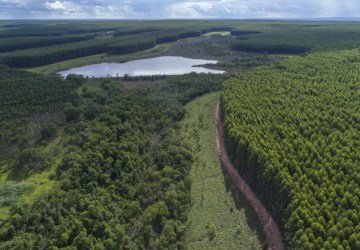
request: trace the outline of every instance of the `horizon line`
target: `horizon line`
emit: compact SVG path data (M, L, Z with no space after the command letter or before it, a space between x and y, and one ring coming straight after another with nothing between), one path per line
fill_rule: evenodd
M161 18L157 19L151 18L96 18L29 18L2 19L0 17L0 21L46 21L44 20L51 21L68 21L72 20L77 21L161 21L178 20L183 21L190 20L188 21L205 20L212 20L235 21L342 21L340 20L347 21L360 21L360 17L308 17L286 18L287 17L281 18L208 18Z

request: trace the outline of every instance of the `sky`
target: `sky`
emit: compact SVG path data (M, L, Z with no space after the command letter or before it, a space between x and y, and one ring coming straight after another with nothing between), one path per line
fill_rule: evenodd
M0 19L153 19L192 18L251 19L258 19L281 18L291 19L296 18L326 18L343 17L360 18L360 0L207 0L187 0L183 1L177 0L0 0Z

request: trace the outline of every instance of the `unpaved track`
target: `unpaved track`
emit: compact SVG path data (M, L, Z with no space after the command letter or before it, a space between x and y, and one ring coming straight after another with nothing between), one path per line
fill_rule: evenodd
M220 103L218 102L216 106L215 114L216 118L217 136L216 137L218 151L221 162L224 169L230 178L232 182L239 190L252 207L257 215L263 227L263 230L268 243L268 249L275 250L281 250L285 249L282 241L282 237L279 229L276 223L270 214L262 204L255 194L240 175L232 163L226 151L224 140L221 117Z

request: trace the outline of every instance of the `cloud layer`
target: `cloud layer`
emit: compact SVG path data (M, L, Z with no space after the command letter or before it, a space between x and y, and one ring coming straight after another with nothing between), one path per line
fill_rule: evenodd
M46 19L50 18L63 19L73 19L77 18L96 19L155 19L178 18L232 18L236 19L281 18L315 18L338 17L360 17L360 5L359 0L291 0L220 0L188 0L184 1L176 0L0 0L0 19Z

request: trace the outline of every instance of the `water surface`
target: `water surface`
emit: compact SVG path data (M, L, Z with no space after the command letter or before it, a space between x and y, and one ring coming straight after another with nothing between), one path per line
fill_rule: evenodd
M225 71L208 69L200 66L194 67L195 65L214 64L218 62L213 60L193 59L181 57L165 56L161 57L137 60L122 63L118 63L114 62L108 63L93 64L81 67L71 69L59 72L58 73L65 77L69 74L76 74L91 77L105 77L110 76L114 77L118 76L122 77L126 74L130 76L151 75L180 75L193 72L200 73L223 73Z

